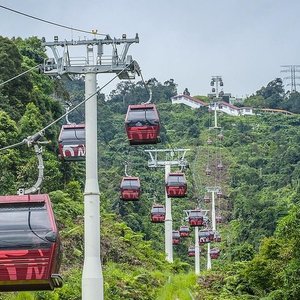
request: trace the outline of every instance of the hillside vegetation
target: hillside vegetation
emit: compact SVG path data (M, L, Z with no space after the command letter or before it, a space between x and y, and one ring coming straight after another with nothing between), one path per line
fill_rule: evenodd
M198 279L193 275L194 261L187 257L187 246L193 242L192 237L174 249L175 264L168 264L164 258L164 226L150 223L149 215L152 203L164 201L164 171L160 169L154 170L147 167L148 155L143 151L156 146L129 147L124 130L124 120L128 104L139 103L149 98L142 82L121 82L111 94L107 102L101 94L98 98L99 177L101 196L101 248L105 287L105 298L115 300L190 299L191 295L196 299L300 299L299 271L300 267L300 189L299 185L300 165L300 116L270 115L266 114L243 117L218 116L225 137L221 145L211 147L213 153L220 151L225 168L220 182L227 196L217 204L226 222L219 227L222 237L220 260L213 260L213 271L204 271L206 265L205 257L201 255L201 274ZM62 269L65 282L63 287L52 292L4 293L0 295L1 300L29 299L42 300L81 300L81 270L83 259L83 211L84 163L67 163L58 159L57 140L62 121L46 130L45 139L51 142L44 146L45 174L41 192L50 194L64 247ZM83 99L84 81L68 81L51 79L35 70L20 79L0 87L0 148L20 142L57 118L62 114L64 101L68 100L77 103ZM216 138L209 128L212 116L204 109L193 110L184 106L171 104L170 98L177 94L176 83L171 79L161 83L154 79L153 102L157 104L162 124L161 135L162 142L157 148L190 148L187 156L190 166L186 171L189 190L187 199L173 200L173 223L175 229L182 225L185 209L193 209L199 204L204 208L209 208L203 201L205 187L208 182L204 172L208 152L207 137ZM15 194L19 187L32 185L37 179L37 163L33 150L24 145L0 152L0 191L2 195ZM46 56L38 38L10 40L0 36L0 82L4 81L42 62ZM124 161L128 161L128 173L141 178L143 193L139 203L124 203L119 200L119 185L124 172ZM290 111L297 112L297 104L288 98L297 95L283 96L278 84L270 84L247 99L249 104L259 100L266 107L272 99L272 107L283 108L283 103L289 103ZM73 121L82 123L84 108L80 108L69 117Z

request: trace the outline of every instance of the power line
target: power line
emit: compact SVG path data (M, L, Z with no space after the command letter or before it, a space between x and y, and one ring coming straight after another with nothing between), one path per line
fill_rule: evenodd
M56 26L64 28L69 29L80 32L92 34L103 36L105 36L108 34L99 33L92 31L88 31L64 25L54 22L50 21L37 17L21 12L4 6L0 5L0 8L2 8L15 13L31 18L42 22L50 24Z
M82 101L67 112L46 126L30 137L28 137L24 139L20 142L1 148L0 147L0 151L8 149L13 148L26 143L30 143L33 141L35 141L36 137L41 136L43 136L44 131L62 119L67 115L76 109L81 105L97 94L104 88L114 80L132 64L135 62L133 60L129 66L127 66L118 73L110 80L100 88L97 89L95 93L91 94L89 97Z
M24 140L15 144L10 145L2 148L0 150L5 150L13 148L26 143L26 139L24 139Z
M110 80L100 88L96 90L97 91L89 96L89 97L82 101L67 112L57 119L49 124L40 131L42 132L44 131L62 119L67 115L78 108L81 105L87 101L95 95L97 94L104 88L114 80L123 72L129 67L127 66L124 68L118 73ZM133 63L132 61L131 65Z
M23 76L24 75L34 69L38 68L40 65L37 65L31 68L26 71L24 71L24 72L9 79L4 82L0 83L0 87L6 84L7 83L8 83L13 80L18 78L19 77Z
M148 103L149 102L151 102L152 98L151 100L152 96L152 92L149 88L147 83L145 81L141 72L141 70L139 70L141 77L143 83L148 93L149 97ZM149 84L150 79L148 82Z

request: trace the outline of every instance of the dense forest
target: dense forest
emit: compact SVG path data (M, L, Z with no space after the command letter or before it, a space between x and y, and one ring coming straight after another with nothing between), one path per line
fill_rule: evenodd
M205 108L193 110L183 105L172 105L170 98L177 94L176 82L171 78L162 83L153 78L153 101L157 106L162 124L161 141L157 148L190 148L186 157L190 165L186 172L188 183L188 198L173 200L172 209L174 229L182 225L185 209L192 209L199 205L203 208L210 208L203 200L207 178L204 171L209 150L212 156L221 155L225 170L220 180L225 196L218 203L218 210L224 221L218 228L222 237L220 258L213 261L212 270L206 271L206 255L201 256L201 273L199 277L194 276L194 259L187 256L187 247L194 242L190 237L174 248L175 261L172 265L164 260L164 225L150 223L149 217L151 206L155 201L164 202L164 172L160 169L149 169L147 165L148 157L144 150L150 146L129 146L124 129L124 120L128 105L139 103L148 99L148 93L142 81L134 83L129 81L120 82L106 100L103 94L98 95L98 120L99 176L101 207L101 248L104 277L105 299L119 300L188 299L229 299L300 299L300 189L299 182L300 168L299 93L285 92L281 78L273 80L245 100L247 106L286 109L296 114L290 116L275 114L262 114L236 117L220 114L219 120L224 138L222 143L215 143L208 151L207 138L216 139L217 135L209 129L213 117ZM1 293L0 300L81 300L81 271L83 260L83 214L84 162L64 162L58 158L58 136L63 120L46 130L44 140L50 141L42 147L45 166L42 193L49 193L52 201L63 244L63 258L61 272L64 278L64 286L52 292L35 292ZM66 101L76 104L84 99L84 80L52 79L35 70L0 87L0 148L15 144L32 135L63 114ZM14 195L20 187L31 186L37 179L37 163L33 149L25 144L1 151L0 161L1 195ZM5 81L43 62L46 55L39 39L35 37L25 39L0 37L0 83ZM124 171L124 162L128 162L128 173L141 178L143 192L139 203L120 202L119 187ZM80 108L68 116L72 122L84 122L84 107Z

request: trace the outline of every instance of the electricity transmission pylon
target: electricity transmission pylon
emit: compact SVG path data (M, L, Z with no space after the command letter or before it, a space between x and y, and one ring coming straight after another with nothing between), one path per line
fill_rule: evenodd
M281 72L288 73L290 73L290 75L283 78L286 80L291 80L289 81L291 82L286 85L291 87L291 91L289 92L296 92L297 90L297 86L299 86L300 85L298 82L297 84L297 79L300 79L300 77L295 74L300 72L300 65L282 65L281 68L282 68Z

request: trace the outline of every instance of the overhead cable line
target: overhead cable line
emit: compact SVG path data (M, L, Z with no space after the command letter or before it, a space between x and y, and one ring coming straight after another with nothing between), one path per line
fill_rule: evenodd
M89 31L76 28L75 28L57 23L55 22L50 21L37 17L21 12L4 6L0 5L0 8L2 8L15 13L31 18L42 22L50 24L56 26L64 28L69 29L80 32L92 34L103 36L104 36L108 35L103 33L98 33L95 31Z
M81 105L86 102L95 95L97 94L104 88L108 85L114 80L123 72L129 67L127 66L126 66L110 80L100 88L97 89L95 93L92 94L87 98L76 105L67 112L43 128L40 132L42 132L44 131L62 119L67 115L75 110ZM129 65L130 66L132 63Z
M148 84L150 83L151 79L146 83L141 72L141 70L139 70L141 77L143 83L147 91L149 96L149 101L148 99L147 104L148 102L150 103L152 99L152 92L150 88L149 90Z
M37 65L31 68L26 71L22 72L22 73L15 76L9 79L4 82L0 83L0 87L6 84L7 83L8 83L13 80L18 78L19 77L23 76L24 75L34 69L38 68L40 65L41 64Z
M25 138L24 140L15 144L10 145L2 148L0 150L5 150L16 147L25 143L26 143L26 142Z
M95 95L97 94L104 88L114 80L132 64L135 62L133 60L130 65L125 67L119 72L110 80L100 88L97 89L95 93L92 94L87 98L79 103L67 112L62 115L58 118L43 128L33 135L28 137L24 139L21 142L1 148L0 147L0 151L8 149L13 148L26 143L31 145L33 141L34 143L39 138L44 135L44 131L65 117L70 113L86 102Z

